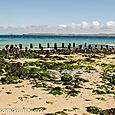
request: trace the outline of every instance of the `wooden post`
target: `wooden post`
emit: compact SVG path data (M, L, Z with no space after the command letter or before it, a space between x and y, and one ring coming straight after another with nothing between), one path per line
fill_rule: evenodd
M70 48L71 47L71 43L69 43Z
M75 43L73 43L73 48L75 48Z
M39 46L40 49L42 47L40 43Z
M110 48L108 47L110 46L106 45L106 49Z
M57 43L54 44L54 49L57 50Z
M82 49L82 45L79 45L79 49L81 50Z
M101 45L101 51L103 49L103 45Z
M31 48L33 48L33 44L31 42L30 47Z
M88 45L88 49L91 49L91 45Z
M19 48L22 49L22 44L19 44Z
M87 43L85 43L85 47L87 47Z
M50 44L48 42L47 44L47 48L50 48Z
M71 43L69 43L68 48L70 51L71 49Z
M27 46L26 48L25 46L25 52L29 51L28 50Z
M96 43L95 48L97 48L97 44Z
M43 51L43 47L41 47L41 51Z
M62 43L62 48L64 48L64 43Z

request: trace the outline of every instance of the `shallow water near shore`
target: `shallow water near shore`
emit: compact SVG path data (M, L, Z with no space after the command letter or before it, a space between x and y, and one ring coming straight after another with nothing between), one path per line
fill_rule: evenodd
M2 48L7 44L11 45L11 44L15 45L13 44L21 44L19 43L23 44L24 47L27 46L29 47L30 43L33 43L34 47L38 47L39 43L41 43L43 47L47 47L47 43L50 43L50 46L54 46L54 42L55 44L56 42L59 47L62 46L62 42L63 44L64 42L66 47L69 43L74 43L74 41L77 45L80 44L85 44L83 43L92 44L115 44L115 37L111 37L107 36L109 37L105 36L107 37L103 36L105 37L101 36L14 36L10 35L12 36L8 35L10 36L0 36L0 48Z

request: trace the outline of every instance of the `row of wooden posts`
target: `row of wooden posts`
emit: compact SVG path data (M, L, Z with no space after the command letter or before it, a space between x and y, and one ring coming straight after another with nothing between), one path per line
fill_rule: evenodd
M93 48L91 47L93 46L89 44L88 47L86 42L84 45L80 45L78 47L80 49L84 48L82 47L84 46L86 49L86 47L89 49ZM65 44L63 43L62 42L62 47L58 47L56 42L55 44L54 42L54 47L53 47L56 51L58 48L65 48ZM74 42L72 47L71 43L69 43L67 47L68 49L75 48L76 46ZM39 43L39 48L42 49L44 48L41 43L40 45ZM34 48L32 43L30 43L30 49ZM50 43L47 43L47 48L51 48L53 48L51 47L50 47ZM19 44L19 48L22 49L22 44ZM107 45L104 46L106 47L104 48L109 49L109 46ZM103 49L103 45L100 45L100 49ZM97 48L99 46L95 44L94 47ZM27 48L29 47L25 47L25 50L29 49Z

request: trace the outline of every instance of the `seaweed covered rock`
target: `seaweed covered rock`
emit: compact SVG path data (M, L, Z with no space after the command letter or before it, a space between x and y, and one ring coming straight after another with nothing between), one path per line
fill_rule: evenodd
M115 72L114 74L104 73L103 72L102 77L103 81L108 82L113 85L115 85Z
M83 78L78 77L80 76L75 76L75 82L78 83L84 82L88 82L90 81Z
M61 95L65 92L60 88L62 87L54 87L54 89L53 87L49 93L53 94L54 95Z
M94 60L89 57L85 58L82 60L89 62L95 62L95 60Z
M49 74L50 76L55 78L56 79L61 79L61 75L60 72L59 72L55 70L50 70Z
M63 74L61 78L62 81L64 82L68 82L72 81L72 76L69 74Z
M115 108L111 108L111 109L102 110L100 113L100 115L115 115Z
M80 92L81 91L72 90L70 92L69 90L67 94L70 96L74 96L73 97L78 95Z
M94 106L87 106L89 107L85 107L87 108L87 112L91 113L92 114L99 114L101 110L101 108Z
M93 90L92 92L96 94L106 94L106 92L101 90Z
M19 78L24 78L25 74L25 72L24 72L22 63L18 62L16 63L12 63L8 64L8 66L4 69L8 72L6 72L6 76L10 75L11 76L15 76Z
M63 63L53 62L42 62L41 65L43 65L39 67L47 67L45 68L55 70L58 69L61 65L62 67Z
M69 115L63 111L58 111L54 113L48 113L44 115Z
M110 64L106 64L105 63L101 64L101 65L104 72L115 72L115 65Z
M39 67L42 63L38 61L32 62L34 61L29 61L31 62L26 62L22 65L25 66L32 66Z
M86 66L85 68L86 72L90 72L88 73L93 72L97 70L92 66Z
M20 53L20 58L41 58L40 54L35 52L31 51L26 52L21 50Z
M63 111L59 111L54 114L56 115L66 115L68 114Z
M2 84L16 84L20 82L20 81L17 77L13 76L9 76L5 77L0 79L2 80L0 80Z

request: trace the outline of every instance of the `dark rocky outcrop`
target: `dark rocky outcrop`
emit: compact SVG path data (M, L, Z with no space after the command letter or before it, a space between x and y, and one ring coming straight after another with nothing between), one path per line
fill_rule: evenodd
M115 115L115 108L111 108L111 109L102 110L100 113L100 115Z

